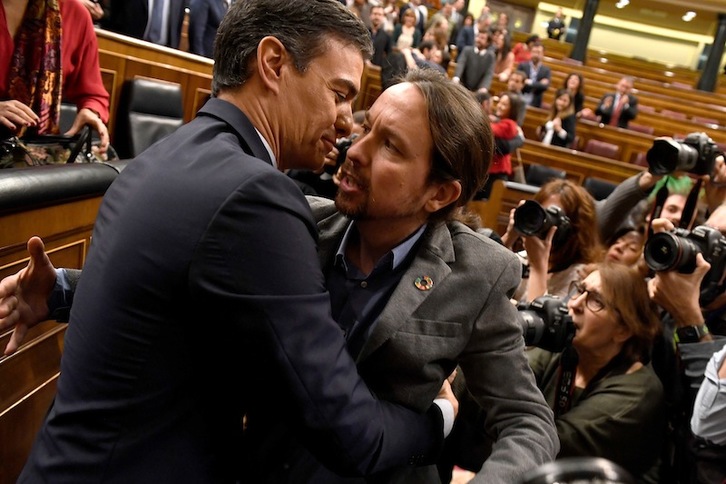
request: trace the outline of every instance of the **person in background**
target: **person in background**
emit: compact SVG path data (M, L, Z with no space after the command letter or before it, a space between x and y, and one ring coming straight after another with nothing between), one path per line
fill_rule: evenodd
M548 37L559 41L565 30L565 18L564 13L561 7L556 10L553 18L548 22L547 31Z
M573 106L573 99L569 91L565 89L560 89L556 92L553 105L546 121L543 125L537 127L537 134L543 144L564 147L569 147L575 138L576 124L576 118Z
M474 45L475 36L474 27L474 15L468 12L464 17L462 26L458 30L455 43L457 50L457 55L461 53L465 47Z
M163 46L174 48L179 48L186 5L186 0L108 0L108 14L101 20L101 26L105 29Z
M619 80L616 86L616 92L605 94L596 108L595 113L601 123L622 128L627 128L629 122L636 118L638 111L638 100L636 96L632 94L634 79L628 75Z
M500 82L506 82L515 67L514 58L514 54L511 50L509 37L500 29L496 29L491 32L491 39L492 45L495 51L495 60L494 75L497 76Z
M526 76L525 85L523 89L525 102L530 106L537 107L541 107L543 94L549 88L551 76L551 69L547 66L543 64L544 48L542 44L535 44L530 51L530 61L519 64L517 69L523 71Z
M407 48L417 48L421 40L422 33L418 29L416 25L416 17L414 9L409 8L401 12L401 23L397 24L394 28L392 39L394 45L396 49L401 50Z
M536 34L528 36L525 42L520 42L515 45L512 50L514 54L515 60L514 58L515 65L519 65L520 63L529 62L531 58L531 49L535 44L540 43L540 37Z
M525 109L524 103L521 97L513 93L505 93L500 96L496 106L494 116L492 116L492 130L495 140L508 141L512 141L520 135L521 130L517 124L517 120L521 111ZM499 151L495 151L489 171L486 183L477 195L476 199L488 199L491 192L492 185L496 179L508 180L512 174L511 152L504 154Z
M189 29L189 52L207 57L213 57L214 41L218 27L229 6L229 0L190 0Z
M242 450L256 445L243 431L243 417L249 426L263 413L285 401L285 411L276 414L298 431L304 441L328 466L358 476L394 466L432 461L443 438L441 409L435 404L423 414L376 400L360 378L340 330L331 316L330 300L316 253L317 230L307 202L294 182L282 173L289 168L319 168L338 137L350 133L351 105L358 91L365 60L373 51L366 27L347 9L334 0L247 0L234 2L220 25L214 53L213 96L192 121L130 161L105 194L94 227L92 244L73 300L55 399L37 436L19 482L97 482L111 479L120 482L255 482ZM48 306L40 306L34 314L40 319L47 317ZM56 273L45 257L44 275ZM29 269L15 278L16 283L33 271ZM8 324L30 324L22 319Z
M465 48L459 55L457 59L455 74L452 80L456 83L461 83L464 87L473 92L482 91L488 92L493 76L495 59L493 53L490 48L490 39L488 31L480 31L476 37L474 46Z
M583 270L587 264L599 262L603 259L604 250L598 232L595 203L591 195L581 186L567 179L552 179L544 184L532 199L537 202L545 209L557 206L569 220L569 228L551 227L544 240L535 235L527 236L521 234L514 228L514 218L515 208L511 210L509 223L502 239L506 247L513 248L518 239L522 239L525 253L521 254L527 275L523 280L514 297L517 301L529 302L536 298L546 294L563 297L567 296L571 283L581 281Z
M588 117L592 116L593 114L591 109L585 109L584 106L585 95L584 90L584 78L578 73L570 73L565 79L562 87L570 92L573 99L573 105L575 114L579 118L583 116Z
M59 134L60 102L73 103L78 109L72 126L65 134L69 136L76 134L87 124L100 135L100 152L105 153L109 143L109 135L106 125L109 115L109 96L102 83L99 62L97 41L89 12L78 0L22 0L15 2L0 2L0 100L0 125L7 133L22 136L26 134Z
M387 57L391 54L392 48L392 42L391 37L383 28L385 20L385 12L383 6L372 6L370 9L370 27L369 29L373 44L374 51L370 61L373 64L380 67L386 62Z

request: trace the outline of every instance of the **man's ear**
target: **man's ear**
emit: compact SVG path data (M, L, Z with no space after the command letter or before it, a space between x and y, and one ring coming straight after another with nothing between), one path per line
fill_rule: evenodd
M275 93L279 93L283 68L289 60L289 54L280 40L273 36L267 36L262 39L258 45L257 50L256 64L257 72L262 83L269 89Z
M447 206L452 203L456 203L460 196L462 191L461 184L458 180L456 181L448 181L441 183L435 184L436 190L431 198L426 202L425 207L429 213L433 213Z

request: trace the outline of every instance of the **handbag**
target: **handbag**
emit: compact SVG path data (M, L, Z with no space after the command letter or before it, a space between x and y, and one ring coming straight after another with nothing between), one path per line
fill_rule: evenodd
M79 133L73 136L57 135L33 135L20 138L13 136L0 141L0 168L6 168L66 163L87 163L103 161L94 153L90 126L85 126Z

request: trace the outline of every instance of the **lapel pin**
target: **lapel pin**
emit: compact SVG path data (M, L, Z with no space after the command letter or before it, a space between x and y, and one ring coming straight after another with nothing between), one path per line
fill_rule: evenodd
M415 278L414 284L416 288L422 291L426 291L430 290L433 286L434 282L429 276L423 276Z

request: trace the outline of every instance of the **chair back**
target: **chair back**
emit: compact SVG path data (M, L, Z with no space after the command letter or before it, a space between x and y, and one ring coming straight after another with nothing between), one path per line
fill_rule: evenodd
M586 177L583 182L583 187L592 195L595 200L602 200L608 197L617 186L617 184L597 178L591 177Z
M587 142L583 151L588 153L613 159L618 160L619 158L619 153L620 149L618 145L594 139L589 139Z
M183 108L181 86L177 84L150 78L136 78L125 82L122 92L118 111L114 141L115 148L121 158L133 158L157 141L172 133L183 124Z
M538 164L531 164L527 169L525 176L526 184L536 186L541 186L552 179L565 179L567 175L565 171Z

